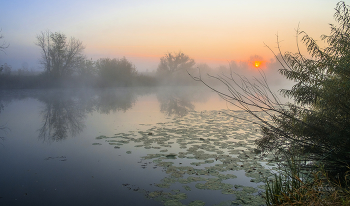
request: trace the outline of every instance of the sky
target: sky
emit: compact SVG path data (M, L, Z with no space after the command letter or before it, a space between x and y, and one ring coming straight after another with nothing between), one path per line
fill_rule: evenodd
M68 37L74 37L82 41L85 47L84 53L87 58L94 60L101 58L120 58L124 57L133 63L139 71L151 71L157 68L160 58L168 52L182 52L194 59L196 63L206 63L213 68L222 65L228 65L228 61L246 62L258 57L265 62L273 60L273 55L266 45L276 51L277 34L283 51L296 52L296 31L298 27L319 41L321 34L329 34L330 28L329 24L335 22L333 16L335 7L339 0L211 0L123 0L0 0L0 26L3 37L0 42L5 41L9 46L4 52L0 53L0 65L6 63L12 66L13 71L25 65L34 70L42 69L39 63L40 55L40 48L35 45L37 35L42 31L62 32ZM350 5L350 0L344 2Z

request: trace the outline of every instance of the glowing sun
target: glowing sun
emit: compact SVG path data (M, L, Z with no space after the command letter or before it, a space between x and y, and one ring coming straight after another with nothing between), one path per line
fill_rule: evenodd
M261 64L261 61L254 61L254 64L255 68L259 68Z

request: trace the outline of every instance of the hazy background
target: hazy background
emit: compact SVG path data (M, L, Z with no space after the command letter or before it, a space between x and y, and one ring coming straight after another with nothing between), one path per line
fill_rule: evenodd
M12 0L10 1L1 1L0 26L5 41L10 45L5 52L0 54L0 65L6 63L12 66L12 71L21 68L25 63L28 68L35 70L40 70L39 60L40 56L40 48L35 45L36 35L43 31L61 32L70 37L74 37L82 41L86 48L84 52L87 58L94 60L104 57L120 58L124 56L134 64L138 71L151 71L156 69L160 58L167 52L183 52L195 60L197 64L206 62L210 67L227 66L231 60L238 62L249 62L252 56L257 55L265 61L269 62L274 55L264 46L264 42L275 50L277 33L280 37L282 49L286 51L295 51L295 30L298 26L316 39L322 34L329 34L329 23L333 23L334 9L338 0L310 0L306 1L296 0L290 1L282 0L248 0L206 1L192 0L164 1L150 0L146 1L140 0L128 1L106 0L95 1L77 0L73 1L63 0L46 1L42 0Z

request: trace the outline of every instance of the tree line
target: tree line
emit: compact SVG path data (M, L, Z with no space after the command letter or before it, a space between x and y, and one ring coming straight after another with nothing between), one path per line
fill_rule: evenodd
M94 61L88 58L84 54L85 46L81 41L73 37L68 38L65 34L58 32L45 31L37 35L35 44L40 48L41 52L40 63L44 71L39 74L31 74L25 66L17 71L16 73L12 72L11 66L6 63L0 66L0 88L39 88L62 87L91 86L91 87L140 86L173 85L191 85L195 84L189 76L188 72L195 72L195 61L187 55L182 52L169 52L160 58L160 62L156 70L153 75L146 75L139 72L133 63L124 57L120 58L101 58ZM1 51L7 48L8 45L2 44Z

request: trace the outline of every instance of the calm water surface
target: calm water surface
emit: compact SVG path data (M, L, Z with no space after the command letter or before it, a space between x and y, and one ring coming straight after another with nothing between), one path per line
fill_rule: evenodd
M259 135L255 127L226 115L227 103L205 88L182 88L174 89L116 89L67 91L63 90L40 90L0 91L0 124L7 128L0 131L0 165L0 205L182 205L212 205L216 204L229 205L234 201L238 204L256 205L263 204L262 200L252 200L251 196L258 196L263 190L257 186L264 184L258 178L247 174L257 174L258 163L266 164L266 160L253 154L252 140Z

